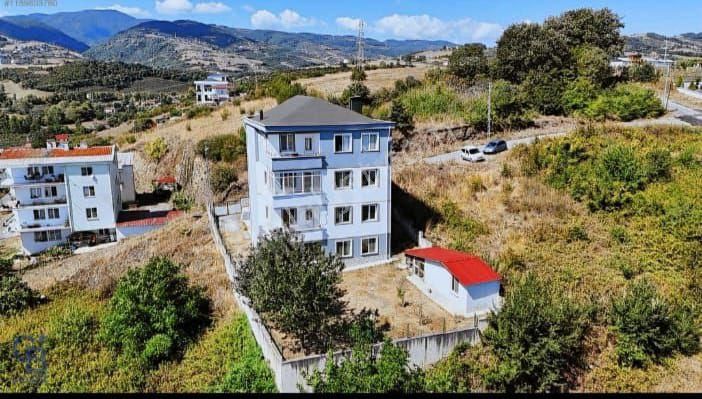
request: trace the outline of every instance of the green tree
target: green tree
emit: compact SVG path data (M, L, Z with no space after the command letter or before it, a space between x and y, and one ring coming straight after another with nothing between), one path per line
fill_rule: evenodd
M559 16L549 17L544 23L544 28L551 31L564 38L567 46L572 49L585 45L593 46L604 50L610 57L619 54L623 51L624 39L619 32L624 26L619 16L608 8L599 9L581 8L567 11Z
M486 46L479 43L470 43L462 46L454 50L449 57L449 72L455 76L473 82L477 76L487 74L488 70L488 62L485 54Z
M566 80L561 71L553 70L547 72L536 70L532 70L526 76L520 86L520 91L523 101L542 114L551 115L560 115L564 112L562 97L565 91L566 84Z
M514 83L521 83L529 73L545 73L551 71L560 71L571 64L571 50L562 37L551 30L547 30L538 24L532 23L522 23L509 26L504 32L497 43L496 56L496 69L501 78Z
M612 323L617 339L616 351L620 363L627 366L642 367L652 360L656 361L663 357L669 356L676 351L683 351L688 353L697 351L699 346L699 326L696 326L688 311L677 311L663 299L652 284L646 280L641 280L631 284L623 296L613 302L611 314Z
M339 285L344 264L338 257L325 254L321 248L305 245L295 234L282 230L277 230L260 240L258 244L245 259L240 260L237 265L237 285L239 290L250 299L252 305L266 321L282 332L295 338L305 350L326 350L339 333L340 322L345 312L345 304L342 300L343 292Z
M568 383L567 375L575 368L581 366L583 353L583 338L588 330L591 311L588 307L581 305L552 285L533 274L529 273L510 288L500 313L490 315L488 328L484 332L483 341L497 360L486 373L485 378L488 386L500 391L515 392L543 392L551 389L554 384Z
M145 154L151 159L155 161L159 161L166 153L168 150L168 146L165 140L161 137L157 137L157 138L147 143L144 148Z
M584 77L580 77L569 83L564 92L562 98L562 103L565 113L570 115L577 111L587 108L590 103L596 99L600 91L597 86L589 79Z
M396 123L395 128L399 131L406 136L414 129L413 121L412 117L400 101L393 101L391 107L390 120Z
M575 50L576 71L578 76L587 79L598 87L602 88L609 86L611 79L612 72L609 63L609 56L605 51L597 47L591 46L582 46Z
M367 77L365 72L362 67L354 67L352 70L351 74L351 78L352 82L361 82L365 81Z
M164 257L154 257L144 267L130 270L118 283L101 324L100 338L108 345L133 358L139 358L147 365L152 367L180 352L210 323L210 303L201 287L189 287L187 277L181 273L181 266Z
M216 192L223 192L229 188L231 184L237 181L237 175L236 170L233 166L226 164L216 164L212 169L210 178L211 188Z
M39 294L31 289L21 278L13 274L7 274L0 277L0 316L12 315L37 304L39 300Z
M639 82L655 82L658 78L657 73L654 67L650 64L646 62L635 64L628 68L628 76L630 81Z
M369 88L361 82L353 82L344 90L341 96L341 102L343 106L347 106L351 97L359 97L361 102L364 104L369 104L371 101L371 94Z
M409 367L407 351L386 339L377 354L373 354L373 342L360 334L354 333L354 344L350 354L345 359L335 360L332 350L327 355L327 361L324 371L315 370L308 378L308 383L315 393L407 393L420 392L422 388L422 372Z

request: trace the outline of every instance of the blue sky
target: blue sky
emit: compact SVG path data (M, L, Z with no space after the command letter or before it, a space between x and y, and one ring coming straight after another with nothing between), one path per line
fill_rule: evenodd
M541 22L545 17L578 7L609 7L623 17L626 33L655 32L668 35L690 32L702 32L702 0L612 0L608 1L546 0L511 1L503 0L472 0L454 1L432 0L301 0L100 0L89 1L71 0L44 0L48 3L55 2L55 6L40 7L14 6L3 0L0 4L0 12L4 15L81 10L89 8L113 8L141 18L174 20L179 19L192 19L204 22L239 27L354 35L359 17L367 23L366 36L381 39L444 39L460 43L476 41L492 44L499 36L502 30L511 23L524 21Z

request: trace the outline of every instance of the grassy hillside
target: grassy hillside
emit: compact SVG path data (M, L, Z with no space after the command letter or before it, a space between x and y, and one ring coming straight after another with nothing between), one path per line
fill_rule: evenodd
M702 137L699 130L657 127L630 129L607 125L600 128L584 129L568 137L545 141L531 147L523 147L498 157L498 161L476 167L455 165L448 167L416 165L394 171L395 182L409 196L394 196L415 219L436 244L474 252L486 259L503 275L507 292L526 273L531 272L559 292L595 308L585 345L585 368L566 371L575 389L590 391L641 391L679 387L682 381L701 381L700 356L673 355L635 367L624 366L617 359L618 340L610 316L612 303L637 281L650 280L667 302L688 306L688 314L696 318L698 332L702 306L699 293L702 277L699 271L700 239L702 232L702 189L698 183L702 177ZM469 364L495 364L485 349L478 349L478 354L460 353L435 369L441 374L449 366L470 389L484 388L479 368ZM467 376L477 376L472 383Z

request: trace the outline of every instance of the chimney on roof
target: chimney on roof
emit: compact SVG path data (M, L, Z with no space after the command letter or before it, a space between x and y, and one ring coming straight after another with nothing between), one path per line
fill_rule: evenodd
M353 111L358 113L362 113L362 104L361 97L359 96L354 96L349 99L349 109Z
M259 111L259 120L263 121L261 120L263 120L264 113L263 115L263 111L261 108Z

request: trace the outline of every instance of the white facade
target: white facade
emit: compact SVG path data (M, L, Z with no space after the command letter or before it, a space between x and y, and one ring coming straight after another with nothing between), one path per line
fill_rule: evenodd
M195 89L196 103L201 105L218 104L229 100L229 88L226 77L225 75L217 74L213 74L208 76L206 80L202 81L194 81Z
M116 222L123 203L122 190L129 193L134 192L133 175L120 173L115 146L69 149L51 146L45 149L9 148L0 153L1 185L10 189L16 223L15 229L20 232L23 250L28 255L35 254L67 241L71 233L82 231L94 232L105 241L116 241Z

